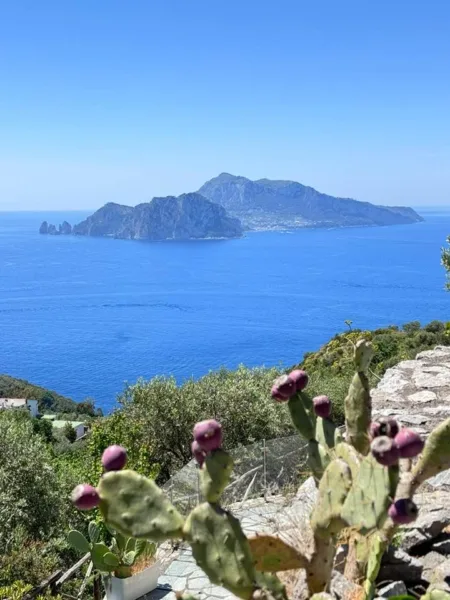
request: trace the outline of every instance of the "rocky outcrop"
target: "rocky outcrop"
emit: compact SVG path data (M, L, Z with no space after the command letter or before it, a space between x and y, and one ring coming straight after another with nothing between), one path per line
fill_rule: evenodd
M387 225L408 224L424 220L410 207L393 207L379 206L347 198L340 198L321 193L313 188L291 181L279 181L264 179L252 181L244 177L238 177L224 173L207 182L200 188L199 193L227 209L231 215L238 217L250 229L309 227L330 227Z
M59 233L63 235L70 235L72 232L72 226L66 221L63 222L63 223L59 225Z
M57 229L56 225L50 224L45 220L41 225L39 229L39 234L50 235L70 235L72 232L72 226L66 221L59 225Z
M112 203L107 204L85 220L73 228L73 234L80 235L110 237L125 239L135 239L156 241L219 238L234 238L242 235L242 228L238 219L228 216L224 208L195 193L175 197L155 198L150 202L131 207Z

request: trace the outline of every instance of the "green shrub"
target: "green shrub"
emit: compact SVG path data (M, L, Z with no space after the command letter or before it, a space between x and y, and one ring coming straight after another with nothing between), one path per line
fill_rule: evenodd
M28 415L22 415L20 411L0 411L0 553L7 548L15 530L20 526L28 537L35 539L43 539L59 527L64 504L68 501L61 496L56 474L51 465L51 458L46 445L40 436L34 435L31 420Z
M411 321L413 322L405 323L403 326L403 330L406 334L411 335L420 330L421 326L420 322L418 321Z
M442 321L434 320L424 326L424 330L428 332L435 333L440 333L444 332L446 327L444 323Z

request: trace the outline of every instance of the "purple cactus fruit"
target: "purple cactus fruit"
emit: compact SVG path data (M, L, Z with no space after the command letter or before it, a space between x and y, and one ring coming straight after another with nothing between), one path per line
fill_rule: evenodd
M294 381L287 375L282 375L275 380L271 392L273 398L280 402L286 401L293 396L296 392L296 385Z
M278 388L274 385L271 390L271 397L278 402L286 402L290 399L288 397L284 396L279 392Z
M374 439L371 444L371 452L375 459L381 464L385 466L391 466L397 463L399 458L399 451L395 441L387 436L379 436Z
M410 523L416 520L418 512L417 507L413 501L408 498L396 500L389 508L388 513L394 524L401 525Z
M313 402L315 414L319 417L324 418L329 418L331 411L331 403L329 399L326 395L321 395L313 398Z
M372 439L381 436L387 436L393 438L396 436L399 431L399 426L396 420L392 417L381 417L376 421L372 422L370 426L370 435Z
M209 420L201 421L195 425L193 432L194 439L202 451L206 452L210 452L220 447L222 443L222 427L215 419L211 419Z
M92 486L88 484L80 484L73 489L71 497L73 502L77 509L82 510L90 510L98 506L100 499L97 490Z
M118 471L124 468L127 462L127 453L125 449L121 446L117 445L112 445L107 448L103 453L101 461L105 471Z
M370 423L369 433L372 440L382 435L381 432L381 425L378 421L374 421Z
M386 419L388 428L388 436L392 438L395 438L398 433L400 429L398 422L392 417L386 417L382 419Z
M198 442L194 440L191 445L191 450L193 455L199 466L202 466L206 457L205 453L201 448Z
M306 372L302 370L297 369L292 371L289 375L290 380L294 382L295 388L297 392L302 391L306 388L309 380L308 376Z
M399 450L400 458L412 458L420 454L424 447L424 443L422 439L419 434L412 430L407 428L403 428L395 437L395 442Z

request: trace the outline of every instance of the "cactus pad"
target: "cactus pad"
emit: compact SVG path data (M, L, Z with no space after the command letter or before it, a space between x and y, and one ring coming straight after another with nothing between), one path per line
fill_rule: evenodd
M96 543L92 545L91 554L91 558L94 568L102 572L111 572L113 569L112 565L107 564L104 559L106 555L112 554L108 547L103 543Z
M368 379L366 373L373 355L373 349L371 343L361 339L355 346L354 359L356 372L353 377L345 402L345 418L347 434L347 441L355 447L358 451L364 455L368 454L369 448L369 437L368 433L371 420L371 399Z
M368 378L365 373L355 373L351 382L349 390L345 400L345 421L347 433L347 442L353 445L357 451L364 455L368 453L370 446L370 441L368 432L371 419L371 401Z
M353 482L342 510L342 517L349 527L357 529L361 534L365 535L382 526L387 517L387 511L394 495L398 479L398 469L394 467L388 468L382 466L369 454L361 463L358 476Z
M326 447L323 446L313 439L308 442L308 463L314 474L317 479L320 479L324 471L328 465L331 461L330 454Z
M127 537L142 538L157 542L181 537L184 520L154 482L130 470L105 473L99 483L100 507L106 523Z
M91 551L91 545L84 535L80 532L76 530L71 530L68 535L68 541L70 546L77 551L83 553L87 553Z
M316 420L315 435L315 439L323 446L330 449L335 447L335 445L343 441L341 433L334 423L328 419L324 419L318 416Z
M201 487L202 493L208 502L214 503L218 502L222 493L229 482L233 466L233 460L229 454L222 450L218 449L210 453L206 458L201 469Z
M193 555L197 563L205 572L212 583L221 585L239 597L245 599L251 598L255 580L255 571L249 543L242 530L239 521L228 512L215 505L204 503L195 508L188 517L183 530L184 535L191 545Z
M334 450L335 457L344 460L347 464L351 471L352 479L356 479L359 472L360 464L360 456L353 446L344 442L340 442L342 443L337 444Z
M382 541L381 536L377 533L370 537L369 544L369 552L366 570L366 578L364 584L364 589L367 598L373 598L375 590L375 585L379 572L382 558L386 548L386 544Z
M307 569L306 573L308 589L311 594L319 592L328 589L331 578L336 547L335 540L331 535L327 536L323 534L327 533L322 531L320 536L316 534L314 537L314 551Z
M366 373L369 367L374 354L373 346L371 342L364 339L359 339L355 346L354 353L354 363L356 372L362 372Z
M248 540L256 569L262 572L274 572L295 569L306 568L308 562L306 558L279 538L267 535L260 535Z
M288 406L292 420L299 433L308 441L315 438L315 423L316 419L312 402L308 395L303 392L299 392L289 399Z
M89 538L91 543L97 543L100 536L100 529L98 525L93 521L90 521L88 525L88 532Z
M413 491L428 479L436 475L446 469L450 468L450 417L434 429L429 435L420 458L412 470L412 483Z
M346 498L352 484L351 472L349 467L342 459L335 459L327 467L320 481L318 500L312 515L311 525L319 536L323 530L327 536L337 534L345 525L341 517L342 509Z

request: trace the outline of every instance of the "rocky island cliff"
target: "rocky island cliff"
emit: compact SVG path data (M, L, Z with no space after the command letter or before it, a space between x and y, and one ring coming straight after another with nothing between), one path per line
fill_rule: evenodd
M242 236L242 227L238 219L229 216L223 207L208 200L196 192L175 197L171 196L154 198L151 202L140 204L134 207L112 203L108 203L79 224L75 225L71 231L72 235L78 235L104 237L111 237L121 239L135 239L155 241L218 238L234 238ZM58 230L53 226L43 222L39 233L58 234L62 227Z
M292 181L262 179L253 181L244 177L223 173L204 184L199 190L200 194L221 205L233 216L239 218L247 229L267 229L307 227L377 226L407 224L423 221L422 217L409 207L396 207L380 206L347 198L334 197L320 192L311 187Z

